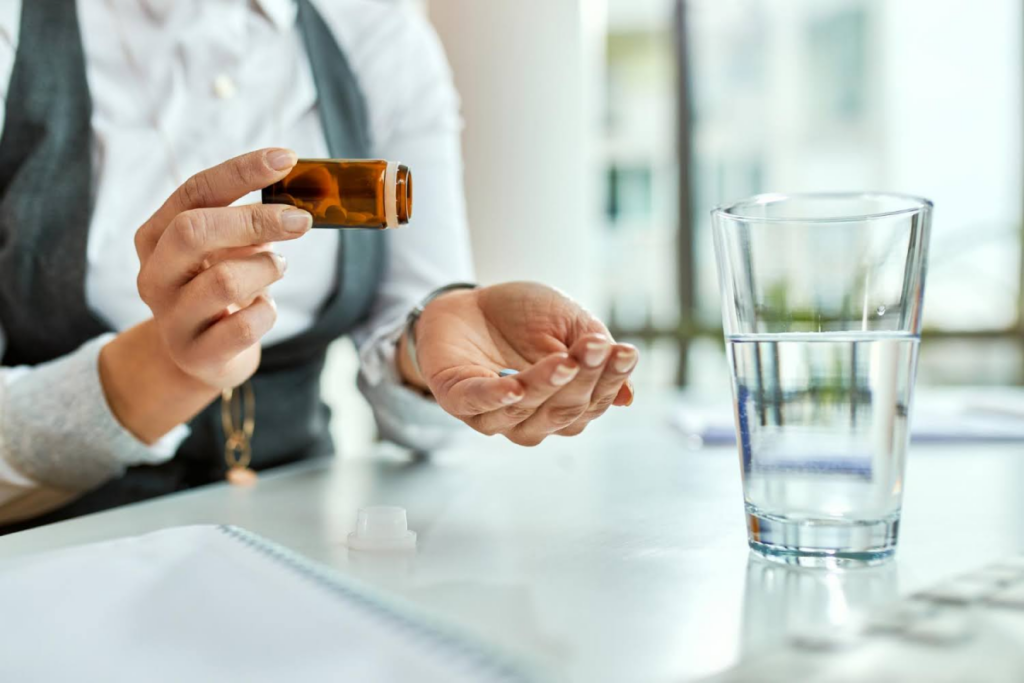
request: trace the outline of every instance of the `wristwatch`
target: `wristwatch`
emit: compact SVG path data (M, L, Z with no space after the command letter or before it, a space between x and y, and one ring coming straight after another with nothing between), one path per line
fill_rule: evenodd
M409 359L417 374L423 376L417 358L415 326L418 320L427 306L435 299L451 291L476 289L478 285L472 283L456 282L437 288L429 294L408 314L405 327L406 347Z

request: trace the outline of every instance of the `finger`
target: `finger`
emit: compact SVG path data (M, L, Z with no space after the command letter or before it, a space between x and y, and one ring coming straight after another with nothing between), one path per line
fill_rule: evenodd
M613 403L614 406L627 407L632 405L635 395L635 389L632 380L628 379L620 389Z
M260 296L248 307L226 316L200 335L184 356L187 371L191 371L195 374L205 373L206 369L222 367L239 354L255 344L272 328L277 318L276 305L270 297Z
M637 349L633 346L628 344L617 344L613 347L605 368L594 389L586 416L590 419L594 419L602 414L612 405L623 386L636 366L639 356Z
M574 378L579 370L579 364L566 353L561 352L549 355L528 369L504 380L519 382L523 391L523 397L520 401L496 410L478 415L465 421L472 427L486 434L504 433L530 417L544 402Z
M144 300L149 293L155 295L184 285L204 270L210 256L227 249L295 239L306 233L312 225L312 217L308 212L281 205L249 205L237 207L191 210L177 216L160 239L152 257L143 269L143 279L152 291L142 293Z
M614 402L636 364L638 359L638 351L631 345L619 344L612 347L610 355L601 375L595 385L591 395L590 402L585 411L577 420L556 433L563 436L572 436L582 432L587 423L601 416Z
M209 256L206 262L208 266L223 260L228 260L248 257L254 254L269 251L275 251L274 243L264 243L256 245L239 247L227 248Z
M280 148L267 148L239 156L192 176L176 190L139 230L136 235L136 247L140 258L144 263L155 248L164 230L179 213L194 209L227 206L250 192L261 189L285 177L297 161L297 155L291 150Z
M284 257L274 252L265 251L242 258L218 262L191 281L182 289L171 316L172 325L191 341L224 316L225 310L234 305L239 309L245 308L270 285L282 278L287 268Z
M441 394L437 400L447 412L461 418L466 418L497 410L521 401L525 395L525 391L521 383L512 377L500 377L488 369L478 366L472 366L465 369L459 369L460 375L449 388L437 390L434 395Z
M581 369L575 378L551 397L531 416L516 427L516 431L521 437L532 438L553 433L570 425L582 417L589 407L594 389L602 375L611 351L611 343L607 336L599 334L588 334L577 340L570 350L570 356L579 362Z

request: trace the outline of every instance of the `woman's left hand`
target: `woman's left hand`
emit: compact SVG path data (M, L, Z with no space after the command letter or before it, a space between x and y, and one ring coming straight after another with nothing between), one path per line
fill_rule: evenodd
M629 378L639 358L635 346L615 343L605 326L577 303L556 290L536 283L517 282L470 290L454 290L434 300L425 309L416 326L417 358L422 374L418 377L403 353L398 357L402 373L410 383L428 388L442 408L485 435L502 434L519 445L534 446L550 435L576 435L612 405L630 405L634 394ZM516 370L519 374L501 378L498 373L505 368Z

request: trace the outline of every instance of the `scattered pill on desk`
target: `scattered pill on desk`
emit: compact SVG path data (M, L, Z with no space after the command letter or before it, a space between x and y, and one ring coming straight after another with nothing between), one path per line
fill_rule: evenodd
M513 375L518 374L518 371L513 369L506 368L499 371L499 377L505 377Z

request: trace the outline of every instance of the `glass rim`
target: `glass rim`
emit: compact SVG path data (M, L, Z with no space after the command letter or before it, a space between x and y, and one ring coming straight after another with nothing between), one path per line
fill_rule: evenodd
M911 214L933 209L934 205L931 200L915 195L893 192L867 191L863 192L817 192L795 193L762 193L727 204L721 204L713 208L711 213L714 218L720 216L733 222L762 223L831 223L860 222ZM769 217L747 216L733 212L741 207L773 204L791 200L864 199L871 198L892 198L906 200L909 206L889 211L851 215L819 217L787 217L783 216Z

